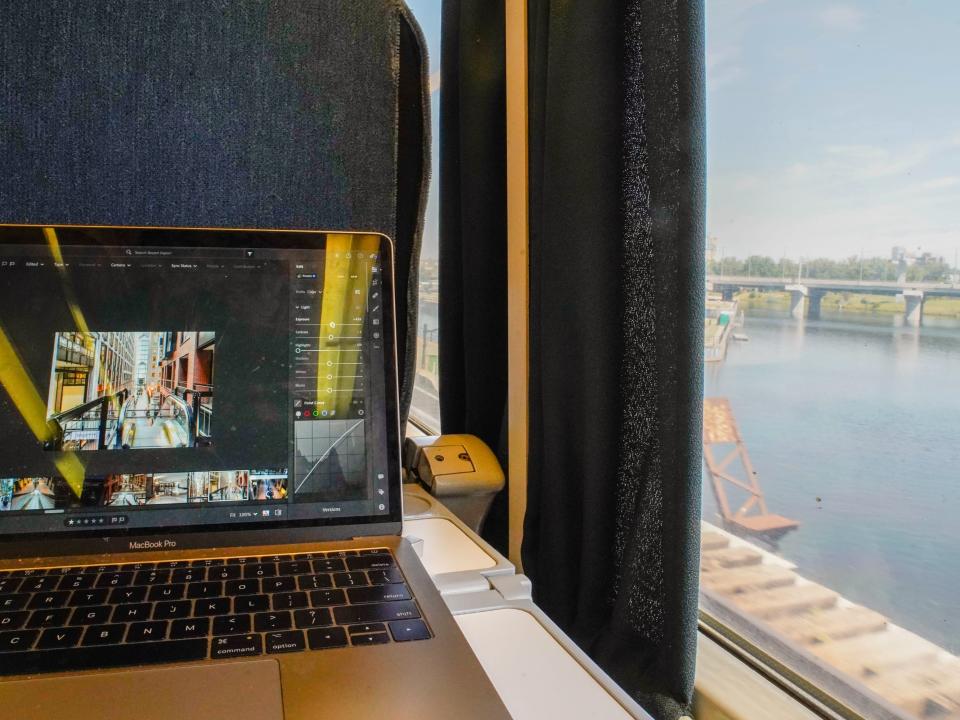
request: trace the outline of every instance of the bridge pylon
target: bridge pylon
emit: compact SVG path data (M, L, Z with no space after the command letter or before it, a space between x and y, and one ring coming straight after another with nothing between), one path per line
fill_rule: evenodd
M905 304L905 321L908 326L913 327L920 327L922 323L924 294L923 290L912 290L903 290L903 297Z
M799 284L786 285L785 290L789 292L791 296L790 305L790 311L792 316L797 319L802 319L804 316L804 298L809 295L809 288L805 285Z

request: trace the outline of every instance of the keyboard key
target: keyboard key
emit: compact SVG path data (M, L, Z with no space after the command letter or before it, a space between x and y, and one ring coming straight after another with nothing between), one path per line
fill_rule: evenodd
M346 570L345 560L337 558L324 558L322 559L314 560L313 565L314 571L318 573L327 572L342 572Z
M158 620L166 620L189 617L191 613L192 605L191 601L187 600L177 600L179 601L159 602L154 606L153 619Z
M308 628L324 626L332 624L332 616L329 609L325 608L310 609L298 610L294 612L294 621L297 628Z
M225 593L228 595L241 595L258 594L260 591L260 581L255 579L242 580L230 581L226 582Z
M383 622L419 618L421 614L415 603L410 601L377 604L335 607L333 611L336 624L345 625L369 622Z
M11 572L11 577L18 578L26 578L44 574L45 572L44 570L34 569L24 569L20 570L15 570Z
M410 600L411 596L405 584L394 584L380 585L369 587L349 588L346 592L351 604L371 603L395 601Z
M242 574L242 567L233 565L223 565L208 569L208 580L222 581L239 579Z
M262 592L267 593L288 592L296 589L296 582L294 578L289 576L279 577L266 578L261 581Z
M206 637L210 627L210 618L192 618L176 620L171 623L169 634L170 639L182 639L196 637Z
M163 601L178 600L183 598L186 586L182 584L166 584L164 585L156 585L151 587L148 596L148 600L153 601Z
M136 604L121 605L116 607L111 619L113 623L118 623L147 620L153 608L150 603L140 603Z
M229 613L231 606L231 599L226 597L213 598L197 600L194 607L194 615L199 616L206 616L223 615Z
M281 562L278 566L278 573L281 575L295 575L308 574L312 572L311 565L308 561L290 561L288 562Z
M332 576L328 574L319 574L315 575L302 575L297 578L299 589L304 590L310 590L332 588L333 586Z
M168 621L147 621L145 622L135 622L130 625L126 637L126 642L133 643L164 640L167 630Z
M60 581L57 587L60 590L76 590L87 589L93 586L96 576L92 575L73 574L60 577Z
M44 609L61 607L66 604L71 594L65 591L54 591L52 592L40 593L33 595L28 607L32 609Z
M254 615L254 630L261 632L284 630L288 629L292 627L292 622L290 613L286 611L270 612L259 613Z
M139 586L165 584L169 583L171 572L170 570L146 570L135 573L134 584Z
M37 649L43 649L68 648L78 644L83 633L83 627L61 627L44 630L37 643Z
M347 636L345 630L340 627L330 627L328 628L313 629L307 631L307 636L310 648L314 650L342 647L347 645Z
M112 573L106 573L99 576L94 587L103 588L110 588L126 586L132 584L134 576L134 572L116 572Z
M245 595L234 598L234 612L239 613L261 612L269 609L270 605L269 597L266 595Z
M146 587L127 587L117 588L111 591L109 601L112 604L118 604L139 603L145 600L148 588Z
M349 558L346 559L347 568L352 571L382 569L393 567L395 563L391 555L362 555L357 557Z
M55 589L60 581L60 577L46 575L45 576L33 577L25 579L20 587L20 592L46 592Z
M390 555L390 551L385 548L371 548L369 549L364 549L359 551L358 554L362 556L371 555Z
M12 593L16 592L23 581L22 579L13 577L0 578L0 595Z
M368 586L369 582L364 572L345 572L333 574L333 580L337 588L345 587Z
M74 607L91 606L96 606L106 604L110 591L106 589L90 589L88 590L80 590L73 592L70 598L69 605Z
M80 607L74 610L70 623L72 626L85 625L102 624L106 623L109 619L113 609L111 606L100 606Z
M33 644L40 633L40 630L17 630L19 631L0 632L0 653L5 653L23 650L28 650ZM4 657L4 662L0 664L1 667L9 662L8 658Z
M367 574L371 585L399 583L405 581L398 567L387 568L388 569L376 570L370 570Z
M264 563L276 563L289 561L293 560L291 555L274 555L272 556L264 556L260 558L260 561Z
M266 652L272 654L302 651L306 649L306 645L303 632L298 630L293 631L273 632L266 634Z
M71 612L69 608L61 608L49 610L38 610L33 613L27 625L29 628L53 628L60 627L66 624Z
M299 608L304 608L308 606L308 600L306 592L290 592L286 593L277 593L272 596L273 610L291 610Z
M323 553L298 553L293 556L294 561L311 560L320 557Z
M125 565L121 568L125 571L131 571L136 572L154 570L157 564L154 562L139 562Z
M248 634L244 635L232 635L215 637L211 642L210 655L213 659L257 655L262 654L262 643L260 634Z
M398 642L421 640L430 638L431 634L425 623L419 619L395 621L389 623L389 628L394 640Z
M189 567L191 561L183 560L174 560L172 561L167 561L158 563L157 566L158 569L166 569L173 570L175 569Z
M88 627L84 635L82 644L85 646L98 645L116 644L122 641L126 628L125 624L106 624L104 625L96 625Z
M230 558L226 561L228 565L243 565L255 563L259 562L259 558L255 557L238 557L236 558Z
M379 633L359 634L351 635L350 638L351 644L355 646L366 645L371 645L388 643L389 639L386 632L381 632Z
M320 607L336 605L341 605L346 603L346 597L343 590L317 590L309 593L312 607Z
M218 597L223 595L223 582L196 582L190 583L187 587L187 598L193 599Z
M26 605L30 598L29 594L14 593L8 595L0 596L0 611L11 611L23 609Z
M380 632L386 632L386 625L382 623L361 623L363 624L351 625L347 627L348 634L352 635L355 634L362 634Z
M172 571L171 578L171 582L176 583L187 583L200 582L206 579L206 568L200 567L189 567L187 568L179 568Z
M114 645L19 652L5 654L0 665L0 675L27 674L49 672L52 667L62 670L78 670L95 669L152 663L170 663L206 659L208 650L208 641L204 638L188 640L170 641L128 645Z
M277 568L275 563L256 563L254 564L249 564L244 567L244 578L260 578L276 576L277 574Z
M48 571L48 574L61 576L66 575L82 574L84 568L75 566L73 567L67 567L55 568Z
M87 566L82 569L84 574L96 574L116 572L120 566L113 564L103 564L105 565L91 566Z
M213 635L230 635L249 632L251 628L251 624L250 615L242 614L244 615L230 615L215 617L213 623Z
M224 565L225 561L222 559L216 559L206 559L194 560L190 563L192 567L203 567L210 568Z
M27 611L14 611L12 612L4 612L0 613L0 631L7 631L22 628L31 614Z

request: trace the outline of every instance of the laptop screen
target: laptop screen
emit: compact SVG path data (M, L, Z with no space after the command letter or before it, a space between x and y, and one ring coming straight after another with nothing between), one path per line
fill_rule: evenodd
M0 541L59 534L81 536L263 527L376 522L399 517L397 428L390 241L378 235L268 232L6 227L0 235Z

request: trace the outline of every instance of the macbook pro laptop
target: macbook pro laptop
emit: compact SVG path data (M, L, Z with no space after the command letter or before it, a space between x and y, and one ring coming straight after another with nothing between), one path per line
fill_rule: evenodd
M0 715L11 718L451 718L508 718L508 714L401 530L402 504L392 245L378 234L244 230L4 226L0 230Z

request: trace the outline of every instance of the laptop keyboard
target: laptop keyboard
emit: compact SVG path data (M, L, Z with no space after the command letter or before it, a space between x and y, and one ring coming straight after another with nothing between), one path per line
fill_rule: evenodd
M385 549L366 550L8 571L0 571L0 675L22 674L194 660L245 657L429 639L432 635L391 553Z

